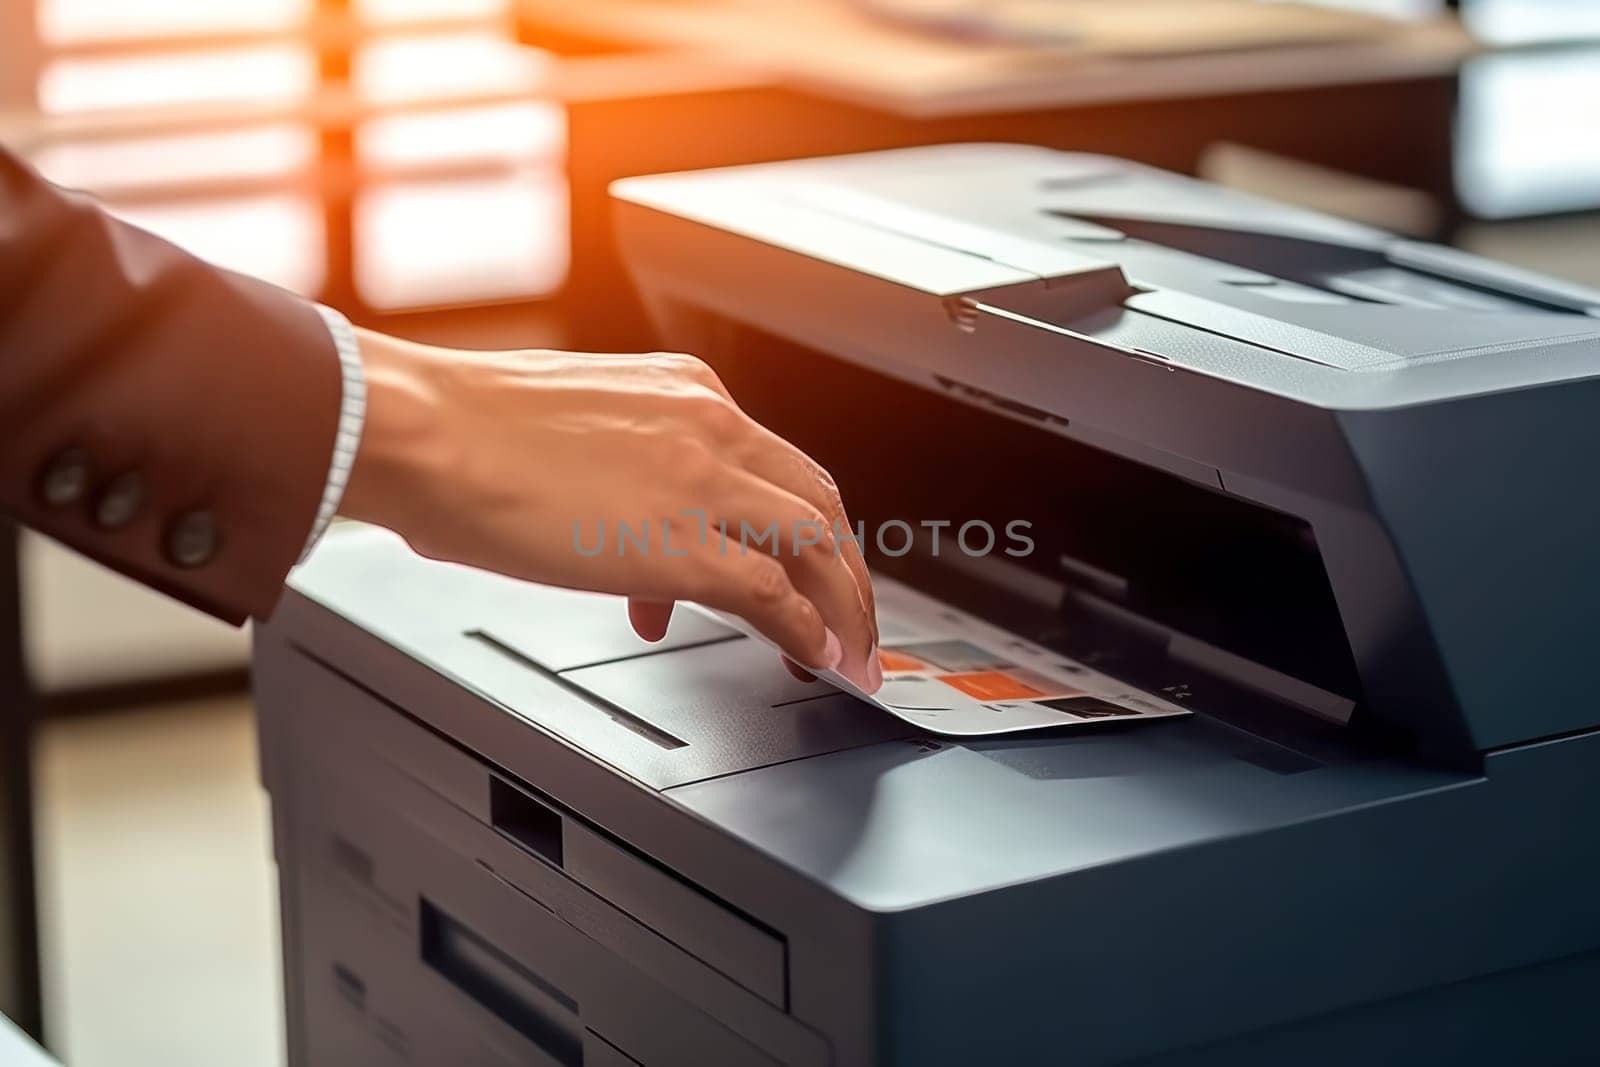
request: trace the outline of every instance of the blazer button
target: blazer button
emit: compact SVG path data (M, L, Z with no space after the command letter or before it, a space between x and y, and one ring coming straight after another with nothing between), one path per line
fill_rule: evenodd
M69 506L82 500L87 492L92 475L92 465L87 452L79 448L68 448L53 457L41 471L38 484L39 495L48 506L59 508Z
M168 527L165 544L167 558L173 564L186 569L199 567L212 560L219 548L220 536L215 517L210 511L198 510L179 515Z
M128 471L114 479L100 494L95 504L94 517L97 524L104 529L111 530L120 529L133 521L142 509L145 499L144 481L136 471Z

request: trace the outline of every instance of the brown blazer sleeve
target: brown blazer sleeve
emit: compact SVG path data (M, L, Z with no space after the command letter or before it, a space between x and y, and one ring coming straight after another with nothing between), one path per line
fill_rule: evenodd
M314 306L270 285L209 266L146 232L112 219L86 198L51 186L0 149L0 510L120 571L233 623L270 613L312 527L331 462L340 408L341 370L330 332Z

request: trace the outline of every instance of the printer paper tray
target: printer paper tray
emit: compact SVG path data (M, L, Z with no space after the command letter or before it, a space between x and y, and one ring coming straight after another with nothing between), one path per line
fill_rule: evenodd
M376 788L411 819L458 848L475 849L480 862L493 863L491 854L509 858L496 865L499 873L549 901L552 893L578 915L594 909L600 901L583 902L593 894L657 932L705 965L781 1009L786 1001L786 950L784 938L699 889L677 878L531 788L437 737L376 697L334 680L341 690L336 699L345 712L329 722L321 745L342 755L347 776L358 763L355 755L366 752L367 777L381 779Z
M766 1065L782 1062L821 1067L828 1061L826 1045L773 1007L760 1008L749 994L606 902L523 859L491 832L416 784L396 793L397 777L351 780L342 771L337 779L324 776L316 789L321 813L295 830L308 848L308 892L319 904L306 910L305 946L331 958L318 972L332 978L347 1001L352 983L392 1046L403 1046L418 1063L529 1063L552 1067L598 1064L689 1062ZM349 1011L315 1021L321 1048L349 1025ZM325 1013L342 998L311 990L306 1010ZM382 814L362 797L370 793L399 803ZM344 1054L332 1063L394 1062ZM741 1019L742 1035L720 1020ZM783 1050L776 1060L761 1049Z

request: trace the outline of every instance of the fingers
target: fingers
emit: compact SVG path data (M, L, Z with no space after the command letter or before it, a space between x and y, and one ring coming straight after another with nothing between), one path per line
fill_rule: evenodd
M630 598L628 602L628 617L633 629L641 639L653 643L664 639L669 626L674 607L674 601L656 601L639 598Z
M713 548L693 555L695 574L691 598L714 608L741 616L796 663L813 670L832 670L838 667L843 651L838 637L826 627L816 607L796 589L782 563L765 555L720 554Z
M816 676L795 663L786 656L780 656L780 660L787 671L799 681L810 683L817 681Z
M628 617L633 628L640 638L653 643L663 639L669 627L675 601L655 601L632 597L628 601ZM779 655L785 669L799 681L810 683L817 681L816 676L785 655ZM824 656L831 655L825 649Z
M882 681L871 672L875 635L855 574L836 548L829 520L807 502L747 471L731 471L732 484L724 498L729 512L714 517L727 520L731 543L723 551L745 554L762 553L782 564L793 586L819 610L824 623L838 636L844 650L840 671L863 690L874 691Z
M851 654L858 649L851 641L856 635L847 629L839 631L845 641L847 666L861 673L863 688L874 692L881 682L881 671L877 658L878 633L874 592L856 531L850 522L833 479L823 468L803 452L771 431L752 422L752 440L741 459L746 468L805 501L822 515L828 528L838 538L836 553L853 577L867 625L867 633L859 647L860 663L856 663Z
M877 635L874 597L860 542L846 512L836 485L827 471L797 447L766 428L752 422L754 445L742 459L746 468L807 501L824 515L831 528L839 532L839 552L857 578L872 625L875 640ZM851 536L842 536L846 530Z
M782 610L754 604L772 590L758 588L742 600L746 608L727 608L745 617L786 650L803 650L792 658L809 667L835 667L866 692L876 691L882 680L876 652L877 629L870 577L831 477L805 454L744 415L712 368L692 356L658 354L646 358L674 379L692 385L691 391L677 393L678 408L713 463L678 464L680 474L706 492L708 520L724 520L737 537L749 522L769 543L748 547L741 535L731 551L748 560L765 552L779 567L760 567L746 576L770 583L785 579L781 599L796 601ZM794 614L803 601L817 619L806 622ZM657 619L650 615L635 621L642 637ZM747 609L765 611L761 620L749 615ZM841 549L835 543L836 531L847 540ZM721 544L718 555L730 554L730 546ZM723 591L724 596L740 597L736 591Z

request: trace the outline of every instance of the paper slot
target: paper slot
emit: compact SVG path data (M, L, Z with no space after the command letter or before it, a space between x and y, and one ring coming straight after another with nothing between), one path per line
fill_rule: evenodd
M881 633L889 636L878 652L886 681L876 695L865 694L836 672L821 672L822 679L878 708L929 731L953 736L982 736L1028 730L1187 715L1187 709L1132 688L1077 661L1041 647L889 579L874 580ZM766 640L738 618L712 613L761 641Z

